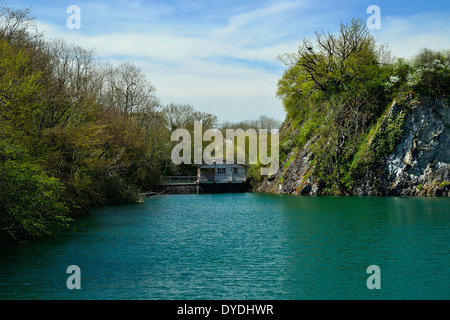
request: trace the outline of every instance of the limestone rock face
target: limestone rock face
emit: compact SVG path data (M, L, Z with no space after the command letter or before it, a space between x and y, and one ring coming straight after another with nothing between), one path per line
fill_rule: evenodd
M296 152L293 150L288 154L277 173L273 176L265 178L255 191L259 192L302 195L317 195L318 189L317 183L312 179L309 176L313 167L312 163L313 155L310 149L311 144L315 141L311 138L300 151Z
M400 195L415 195L448 196L450 184L450 109L441 100L424 102L412 107L411 111L406 114L402 138L392 153L383 159L383 177L378 193Z
M391 153L384 157L376 168L371 168L366 174L365 178L358 181L352 190L353 195L371 195L450 196L450 107L441 100L426 100L419 103L411 103L409 108L404 115L403 132L399 142ZM313 168L312 161L314 157L310 149L315 139L311 138L300 151L291 150L275 175L264 179L256 188L256 192L261 192L302 195L315 195L320 194L320 187L311 175ZM395 102L391 111L395 112Z

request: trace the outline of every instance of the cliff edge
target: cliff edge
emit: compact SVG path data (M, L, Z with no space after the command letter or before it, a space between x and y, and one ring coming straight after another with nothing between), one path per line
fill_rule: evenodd
M349 194L354 195L428 196L450 196L450 109L448 103L443 99L424 99L409 99L401 104L395 101L380 120L378 125L361 147L362 150L370 150L375 142L376 136L384 133L389 123L397 122L401 135L391 152L366 166L362 175L349 184ZM255 192L303 195L320 195L329 194L320 181L314 174L314 155L311 147L315 142L318 136L314 136L301 148L294 148L287 154L278 171L275 175L262 179L255 187ZM291 130L295 130L290 122L285 122L281 129L281 133ZM371 155L366 152L360 152L357 156L359 161L366 161Z

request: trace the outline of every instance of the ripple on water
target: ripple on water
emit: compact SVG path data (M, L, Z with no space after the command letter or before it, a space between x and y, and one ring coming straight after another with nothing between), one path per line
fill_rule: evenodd
M91 216L80 219L75 223L77 231L67 231L56 238L42 239L25 246L1 247L0 266L1 299L431 299L448 299L449 232L448 199L399 198L301 197L260 194L217 194L213 195L176 195L148 198L141 204L95 209ZM382 290L377 292L366 289L367 267L373 264L380 266L382 273ZM81 267L82 289L75 291L68 290L66 269L71 263Z

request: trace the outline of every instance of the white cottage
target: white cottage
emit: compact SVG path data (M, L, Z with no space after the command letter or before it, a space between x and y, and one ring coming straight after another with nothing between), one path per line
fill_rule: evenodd
M222 164L214 163L212 164L203 164L198 166L197 171L197 179L198 183L241 183L246 182L246 165L240 164L228 164L224 163Z

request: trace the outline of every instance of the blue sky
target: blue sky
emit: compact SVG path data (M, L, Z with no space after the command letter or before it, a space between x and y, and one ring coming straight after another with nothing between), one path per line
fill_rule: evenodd
M14 0L7 3L14 8L32 7L39 28L48 38L59 37L87 48L95 48L98 57L117 64L123 61L130 61L141 67L157 90L157 95L163 104L174 102L190 104L199 110L215 114L223 121L236 121L256 118L263 114L283 120L285 115L281 102L275 95L277 82L286 67L275 58L281 53L295 52L303 37L312 37L315 30L336 31L340 22L348 22L353 16L366 20L371 15L365 12L370 5L378 5L381 10L381 29L370 31L382 43L387 43L396 57L409 57L423 47L435 49L450 48L450 1L444 0L413 1L299 0L274 1L226 0L205 1L191 0L137 1L114 0L66 1ZM81 30L70 30L65 26L69 15L65 12L70 5L78 5L81 10Z

